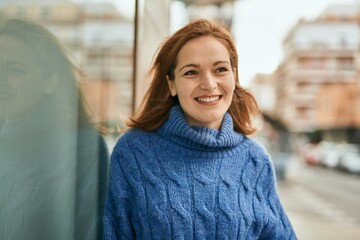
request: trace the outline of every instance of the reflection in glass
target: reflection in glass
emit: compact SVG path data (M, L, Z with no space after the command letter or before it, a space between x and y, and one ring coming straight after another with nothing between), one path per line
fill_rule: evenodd
M0 189L0 235L2 239L100 239L102 235L102 213L107 181L108 151L105 142L91 123L81 96L76 77L79 73L67 56L68 55L60 43L51 33L41 26L24 20L11 19L1 22L0 27Z

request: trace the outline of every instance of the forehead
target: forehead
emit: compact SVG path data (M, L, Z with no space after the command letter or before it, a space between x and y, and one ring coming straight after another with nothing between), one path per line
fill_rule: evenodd
M25 44L25 42L12 36L4 35L0 35L0 62L1 64L6 63L15 63L24 65L28 65L32 67L36 65L36 62L34 60L35 56L35 52L30 47Z
M209 61L229 61L230 57L229 51L226 45L223 41L218 38L211 36L201 36L203 37L196 38L189 41L182 47L178 54L177 59L179 64L182 62L195 61L194 63L198 62Z

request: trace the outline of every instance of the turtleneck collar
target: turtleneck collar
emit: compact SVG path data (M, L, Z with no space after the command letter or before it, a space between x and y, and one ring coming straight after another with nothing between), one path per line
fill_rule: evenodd
M234 131L233 122L231 117L229 113L225 114L220 130L212 129L213 128L194 126L190 126L187 122L180 106L178 104L172 108L170 112L169 117L162 126L158 129L158 133L164 137L172 141L189 148L201 150L217 150L225 148L230 148L239 145L243 139L243 135Z

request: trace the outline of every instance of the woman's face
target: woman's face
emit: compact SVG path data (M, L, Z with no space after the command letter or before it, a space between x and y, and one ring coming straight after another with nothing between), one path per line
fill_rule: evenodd
M29 110L40 101L44 92L44 87L42 79L41 69L36 58L38 58L31 48L26 46L22 41L11 36L4 35L0 35L0 116L7 118L17 117L16 116Z
M211 36L204 36L189 41L183 47L178 54L177 59L177 65L175 69L175 80L168 80L170 90L172 97L177 95L186 118L189 124L193 126L204 126L219 130L225 113L229 108L232 101L233 93L235 86L235 79L233 69L230 62L230 55L228 50L224 44L216 38Z

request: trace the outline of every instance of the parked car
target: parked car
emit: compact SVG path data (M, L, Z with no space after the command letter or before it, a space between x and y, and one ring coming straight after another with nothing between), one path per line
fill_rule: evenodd
M318 145L310 143L309 143L307 144L306 144L302 147L301 152L303 158L306 164L313 166L318 164L320 155L319 154L319 150Z
M342 144L335 143L333 142L323 141L318 144L319 158L319 165L329 168L335 168L339 163L339 161L344 152L344 147L343 149Z
M344 170L348 172L360 174L360 145L350 144L344 144L343 147L343 153L339 160L338 165L337 163L337 168Z

